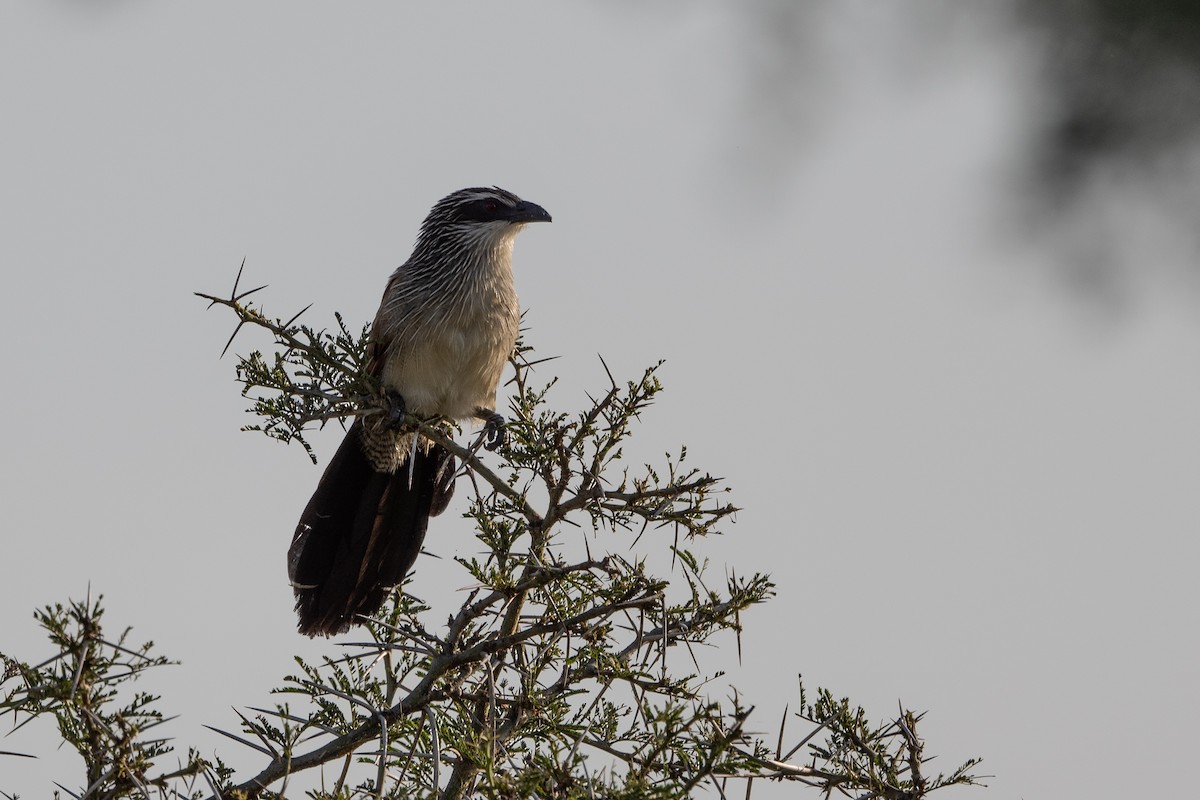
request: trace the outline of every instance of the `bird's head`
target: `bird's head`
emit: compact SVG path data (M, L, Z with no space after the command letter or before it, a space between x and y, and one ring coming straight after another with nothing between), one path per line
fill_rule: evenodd
M424 220L418 240L418 249L440 250L449 247L488 250L511 249L513 237L526 224L533 222L551 222L551 215L538 204L523 200L512 193L498 187L476 187L456 191L439 201Z

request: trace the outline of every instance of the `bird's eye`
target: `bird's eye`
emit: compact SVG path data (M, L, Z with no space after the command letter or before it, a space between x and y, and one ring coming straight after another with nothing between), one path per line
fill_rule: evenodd
M500 207L498 201L492 199L484 200L483 207L484 211L490 213L494 213L498 211Z

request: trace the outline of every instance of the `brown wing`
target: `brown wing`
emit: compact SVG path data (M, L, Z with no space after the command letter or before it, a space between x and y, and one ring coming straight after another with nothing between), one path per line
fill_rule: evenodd
M376 378L380 378L390 347L393 310L389 309L388 299L392 296L393 284L397 281L398 274L393 274L388 283L382 298L381 303L368 338L366 353L366 372Z

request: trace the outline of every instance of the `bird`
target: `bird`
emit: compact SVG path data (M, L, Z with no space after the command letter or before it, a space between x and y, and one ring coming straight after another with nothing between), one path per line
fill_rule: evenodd
M288 552L288 574L294 592L299 632L311 636L340 634L379 610L390 591L404 580L421 550L429 519L443 512L452 497L456 469L455 458L444 448L421 438L400 424L406 415L485 423L484 440L491 450L504 439L504 417L496 412L497 386L519 335L520 309L512 272L512 251L516 234L529 223L552 221L549 213L539 205L495 186L457 190L436 203L423 221L410 257L391 274L368 337L365 368L387 396L387 413L357 416L331 459L300 518Z

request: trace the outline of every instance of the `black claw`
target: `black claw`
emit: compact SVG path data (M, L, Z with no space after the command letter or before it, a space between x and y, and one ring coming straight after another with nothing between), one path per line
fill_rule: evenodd
M491 411L486 414L483 434L485 450L493 451L505 443L507 439L505 418L498 413Z
M386 413L384 424L388 429L396 429L400 427L407 413L406 403L403 398L399 393L392 391L388 391L386 396L389 403L389 407Z

